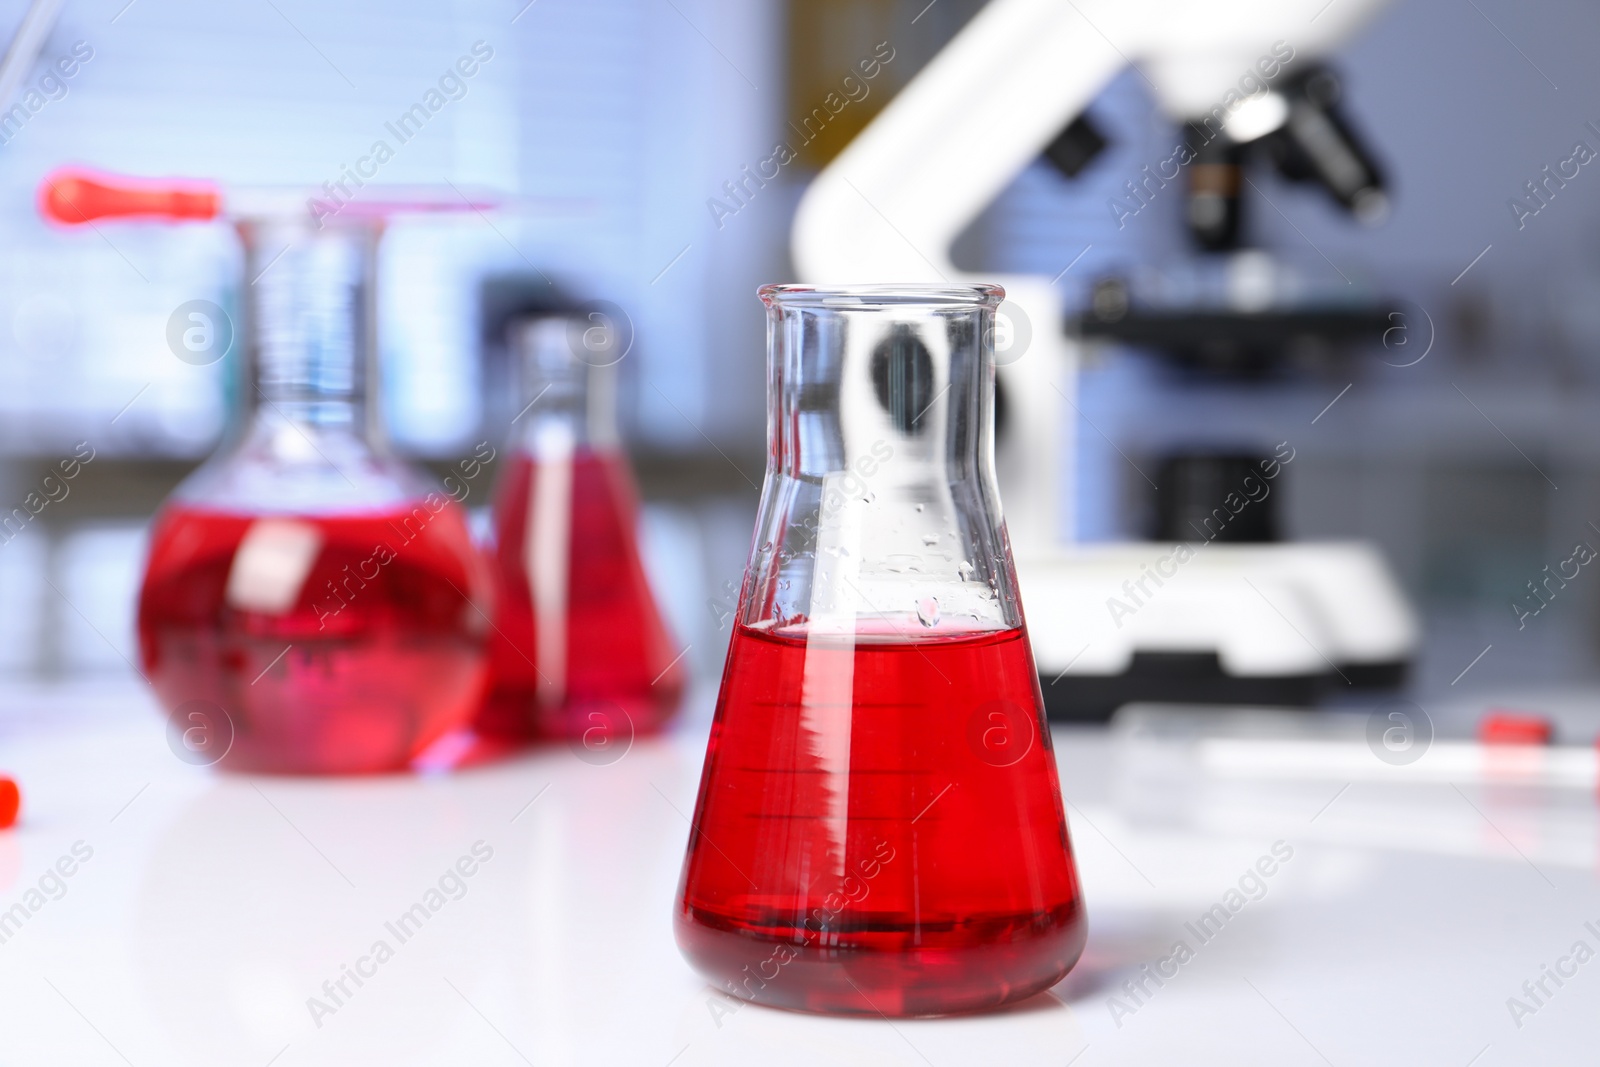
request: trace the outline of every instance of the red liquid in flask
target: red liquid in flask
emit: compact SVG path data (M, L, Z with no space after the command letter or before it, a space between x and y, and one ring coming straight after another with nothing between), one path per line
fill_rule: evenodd
M502 736L583 736L589 730L648 732L658 728L676 710L684 684L684 667L658 610L637 549L635 492L624 457L581 447L568 458L549 462L520 451L512 456L496 503L494 559L497 591L496 627L490 638L492 692L477 721L481 732Z
M488 585L461 514L452 504L435 513L419 503L415 509L353 515L268 517L222 512L179 504L167 507L156 523L137 618L145 672L169 710L198 699L222 708L234 734L221 766L234 770L303 773L371 772L400 768L436 738L469 718L486 682L483 609L467 599Z
M1031 651L1022 629L908 638L896 635L812 638L739 626L733 636L683 876L676 926L679 945L695 965L737 996L772 1005L814 1011L898 1015L942 1014L996 1006L1047 988L1064 976L1080 955L1087 930Z

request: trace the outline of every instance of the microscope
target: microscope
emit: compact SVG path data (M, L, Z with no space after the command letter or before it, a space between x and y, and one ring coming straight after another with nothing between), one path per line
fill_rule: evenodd
M806 189L792 227L792 251L801 280L814 283L999 282L1009 294L998 315L996 470L1046 705L1052 719L1098 720L1129 702L1308 705L1326 694L1401 684L1418 641L1416 618L1381 555L1370 543L1276 541L1275 495L1292 472L1294 441L1242 452L1174 454L1161 465L1149 541L1072 544L1077 367L1087 346L1108 343L1152 349L1174 364L1213 373L1252 374L1308 335L1336 345L1378 339L1392 323L1392 308L1372 298L1284 308L1260 299L1263 253L1242 249L1243 219L1253 205L1249 167L1271 165L1287 180L1316 183L1359 221L1374 222L1388 210L1379 169L1338 108L1339 82L1320 61L1383 6L1372 0L992 0ZM1083 112L1108 81L1129 64L1136 64L1177 133L1173 149L1130 180L1124 210L1138 212L1156 190L1175 184L1184 191L1184 223L1197 250L1233 264L1222 300L1177 307L1146 300L1124 279L1100 279L1086 307L1068 317L1058 290L1046 276L966 274L949 259L954 239L1041 153L1070 176L1105 144Z

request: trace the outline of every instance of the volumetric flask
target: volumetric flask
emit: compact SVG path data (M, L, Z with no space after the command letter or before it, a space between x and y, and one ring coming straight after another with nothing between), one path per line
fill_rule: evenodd
M351 216L318 223L304 213L240 221L245 253L243 353L232 358L238 409L230 437L217 454L176 490L156 518L137 615L144 671L171 715L181 757L237 770L302 773L372 772L400 768L429 743L470 719L483 694L491 587L458 503L387 453L367 391L374 372L374 272L381 221ZM224 311L194 311L187 326L195 341L232 335Z
M559 315L513 320L507 333L522 396L495 502L493 562L497 589L496 620L490 643L492 690L476 721L480 733L501 737L552 736L581 741L596 754L660 727L677 708L684 684L683 660L661 617L639 554L635 484L615 426L615 382L622 338L609 316L596 313L590 317Z
M1082 951L1086 928L1051 744L995 486L992 458L993 329L1000 288L907 286L834 289L768 285L769 466L707 755L675 916L677 941L689 960L720 989L757 1003L813 1011L913 1017L990 1008L1039 992L1063 978Z

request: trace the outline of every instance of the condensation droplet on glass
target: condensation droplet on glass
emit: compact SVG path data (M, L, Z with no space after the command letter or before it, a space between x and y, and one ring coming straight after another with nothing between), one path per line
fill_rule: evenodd
M927 533L922 536L922 541L925 546L931 547L937 545L939 540L939 535L935 533Z
M957 570L961 579L965 580L970 579L973 574L975 569L973 565L970 561L964 560L958 566Z
M763 542L760 547L759 551L763 553L770 552L773 547L773 543L769 540Z
M922 503L918 503L915 507L916 512L920 514L925 511L925 505Z
M938 602L935 597L926 597L917 601L917 616L922 625L931 628L937 625L940 619L940 611Z

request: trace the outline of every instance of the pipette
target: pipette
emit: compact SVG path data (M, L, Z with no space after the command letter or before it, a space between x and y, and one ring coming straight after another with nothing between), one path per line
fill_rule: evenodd
M321 224L335 217L386 218L394 215L457 212L511 211L523 215L575 215L592 209L591 200L518 196L499 191L447 182L443 185L356 184L354 177L326 183L319 189L288 186L235 186L209 180L182 178L145 178L120 175L78 166L66 166L43 177L38 190L39 211L47 220L66 227L90 224L102 219L181 221L236 220L306 216Z

